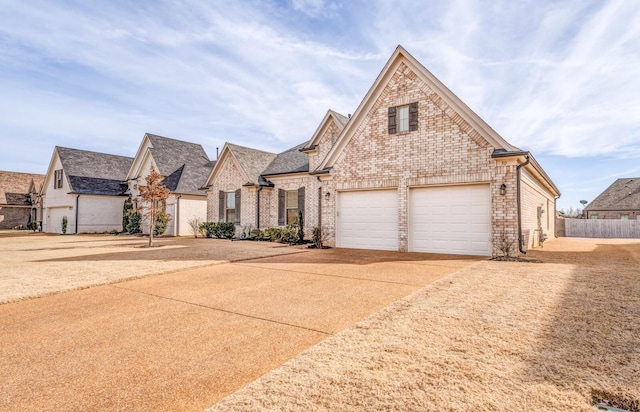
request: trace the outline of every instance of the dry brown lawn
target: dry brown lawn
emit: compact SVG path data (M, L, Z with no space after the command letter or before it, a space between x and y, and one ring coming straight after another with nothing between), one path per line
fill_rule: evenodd
M304 411L325 410L542 411L594 411L593 404L607 398L615 406L640 410L640 240L573 239L561 238L545 244L544 249L531 251L528 256L543 263L527 263L483 261L443 278L313 347L213 406L209 411L279 410Z
M165 273L258 257L301 252L302 250L275 243L257 242L243 242L240 248L232 241L202 238L158 238L153 243L159 247L147 248L148 238L124 235L80 235L66 236L41 234L22 231L1 231L0 236L0 304L22 299L37 297L59 292L84 288L101 284L107 284L154 274Z

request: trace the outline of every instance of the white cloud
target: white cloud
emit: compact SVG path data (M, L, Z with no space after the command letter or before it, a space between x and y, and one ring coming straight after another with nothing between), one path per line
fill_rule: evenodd
M295 0L290 3L182 0L127 5L99 0L80 7L56 1L11 2L0 8L0 105L3 111L2 129L11 131L11 138L27 141L43 135L61 145L95 146L106 152L118 152L124 140L136 147L145 131L201 142L208 151L228 141L278 152L309 138L329 107L345 114L354 111L397 44L401 44L511 143L539 154L582 156L600 154L631 157L640 145L640 83L635 72L640 65L640 7L634 2L475 2L466 0L418 2L406 0L386 2ZM0 155L2 163L16 160Z

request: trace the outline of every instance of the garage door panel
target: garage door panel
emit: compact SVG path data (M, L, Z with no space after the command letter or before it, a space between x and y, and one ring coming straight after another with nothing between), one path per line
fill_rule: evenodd
M337 243L338 247L385 250L398 250L398 209L397 190L378 190L373 191L343 192L339 193L338 234Z
M51 233L62 233L62 221L65 215L69 219L69 207L52 207L47 210L47 223L46 232Z
M410 212L409 216L410 234L409 250L418 252L487 255L491 255L491 203L489 185L458 186L425 188L410 189Z

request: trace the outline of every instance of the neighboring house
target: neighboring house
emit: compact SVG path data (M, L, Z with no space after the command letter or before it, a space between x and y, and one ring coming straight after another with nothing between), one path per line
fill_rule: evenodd
M144 137L132 164L126 176L129 192L135 207L143 206L139 196L139 186L146 185L145 178L150 172L152 166L165 177L163 183L171 190L171 195L163 206L165 212L172 217L165 235L188 235L192 233L188 222L193 219L206 220L207 212L207 197L199 188L203 185L215 162L210 160L201 145L146 133ZM149 221L143 225L143 233L149 233Z
M634 178L622 178L618 179L590 203L584 210L587 219L607 219L636 220L640 219L640 177Z
M508 143L402 47L398 46L353 115L348 118L329 110L312 138L298 150L308 156L306 162L294 148L278 155L266 154L254 171L270 156L274 157L257 176L246 175L230 184L231 178L223 179L221 171L227 167L222 156L207 181L210 204L209 220L230 220L220 212L223 194L239 189L239 185L253 190L254 196L237 197L235 207L242 210L241 218L233 220L241 226L252 225L263 227L287 224L293 214L287 207L304 209L307 234L313 225L321 225L325 244L337 247L477 255L502 255L506 249L512 256L555 236L555 202L560 192L531 154Z
M320 182L316 177L309 174L310 168L319 164L319 157L325 154L342 130L349 119L333 111L329 110L310 141L296 146L279 154L270 153L228 143L223 148L217 163L206 182L206 188L208 195L208 219L218 221L232 221L238 225L238 232L243 229L247 232L252 228L260 228L284 226L297 220L299 210L303 212L305 233L310 236L312 227L320 224L321 199Z
M276 154L261 151L229 143L225 143L216 162L204 184L208 198L207 217L209 221L223 221L234 222L239 227L260 227L262 222L266 225L264 218L258 219L259 214L258 210L265 210L265 202L258 204L258 194L263 190L272 190L272 186L260 177L261 172L272 162Z
M31 220L38 221L37 208L33 207L37 204L37 196L45 176L41 174L35 174L4 171L0 171L0 229L26 228L27 225Z
M94 152L55 146L41 192L43 231L51 233L62 233L62 223L65 216L67 221L66 233L102 233L114 230L122 231L122 213L127 187L124 181L133 159L128 157Z

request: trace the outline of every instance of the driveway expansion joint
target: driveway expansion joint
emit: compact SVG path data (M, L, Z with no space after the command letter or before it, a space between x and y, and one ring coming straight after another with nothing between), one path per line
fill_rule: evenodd
M328 332L293 324L289 323L261 317L228 310L197 303L187 301L142 291L128 288L116 285L107 285L112 287L132 292L154 297L198 307L221 312L258 320L282 325L317 333L323 334L327 336L332 336L333 333Z
M401 282L389 281L385 281L377 279L373 279L358 277L339 275L335 275L312 272L274 268L260 266L261 269L276 271L310 275L336 278L356 280L369 282L389 284L409 286L423 286L419 284ZM240 263L236 263L237 266L252 267L256 267L254 266L244 265Z

